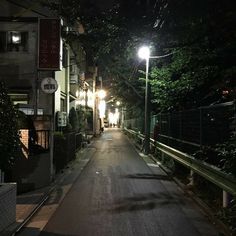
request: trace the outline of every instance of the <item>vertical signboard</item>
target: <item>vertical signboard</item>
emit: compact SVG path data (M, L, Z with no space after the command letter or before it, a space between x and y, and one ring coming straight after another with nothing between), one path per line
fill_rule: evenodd
M39 34L38 55L38 69L41 70L61 70L62 66L61 47L62 49L61 40L61 19L43 18L39 20Z

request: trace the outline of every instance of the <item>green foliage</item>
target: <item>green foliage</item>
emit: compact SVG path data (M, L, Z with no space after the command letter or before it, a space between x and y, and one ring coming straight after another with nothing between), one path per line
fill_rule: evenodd
M81 105L80 105L76 107L76 111L78 119L78 126L80 131L84 131L86 124L86 116L85 107Z
M19 146L19 136L17 122L17 112L14 108L11 101L9 95L8 97L7 91L3 83L1 81L0 86L0 140L0 169L4 171L8 170L14 163L16 158L17 158L17 153Z
M151 73L153 79L152 84L152 90L154 93L154 102L160 106L162 110L171 109L180 109L194 107L202 105L208 105L214 102L218 102L235 99L235 65L231 62L235 61L236 49L236 36L235 31L232 25L235 21L234 4L232 0L224 2L218 0L196 1L183 0L185 1L171 1L167 5L165 1L160 1L157 6L156 31L154 37L162 51L169 50L174 52L173 56L158 63ZM228 90L228 96L223 96L223 90ZM154 81L158 80L162 82Z
M89 107L85 108L86 107L79 105L81 106L77 106L77 108L72 107L69 114L69 123L71 126L71 130L76 131L85 131L83 130L90 127L92 129L93 120L92 111Z
M40 0L41 5L48 8L54 12L59 16L66 20L67 24L72 25L74 25L76 22L80 14L81 7L80 6L80 1L74 0L59 0L61 1L53 0L49 0L51 1L45 0Z
M87 108L81 105L80 105L76 107L76 110L73 106L70 110L69 115L69 126L70 126L69 130L66 130L69 132L74 131L79 132L83 131L87 128L89 128L86 126L92 126L93 118L91 109L87 107Z
M229 141L222 144L217 145L216 150L218 154L218 156L223 164L222 166L222 170L228 173L235 175L236 171L236 144Z
M226 208L222 208L218 211L217 215L224 224L228 225L231 230L233 236L236 232L236 199L234 196L230 202L229 201L229 206Z
M235 143L230 140L221 144L218 144L214 146L210 147L206 146L197 152L193 154L194 157L199 160L204 161L219 168L226 173L230 174L235 176L236 170L236 147Z
M236 19L234 1L208 0L158 1L152 6L148 7L146 3L142 3L135 1L123 1L109 10L100 11L92 1L79 2L74 0L63 0L59 6L56 1L52 0L49 5L67 20L72 26L77 20L78 16L85 27L85 35L74 35L69 39L82 43L87 53L93 59L93 63L98 65L99 73L103 78L104 86L108 85L112 93L129 106L143 107L145 81L139 79L138 69L145 70L144 63L137 60L137 50L142 43L151 44L153 49L152 54L159 55L174 52L172 56L162 59L150 59L150 72L152 91L153 111L157 112L161 110L177 110L195 107L232 99L236 98L235 85L236 68L234 64L236 55L236 37L234 25ZM227 95L222 94L224 90L228 91Z

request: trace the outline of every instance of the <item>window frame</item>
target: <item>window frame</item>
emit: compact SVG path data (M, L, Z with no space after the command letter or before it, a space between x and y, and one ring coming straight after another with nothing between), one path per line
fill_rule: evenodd
M0 31L0 53L20 52L28 52L29 48L29 32L27 31L20 31L10 30L8 31ZM20 36L20 42L13 42L13 38L15 34L19 34Z

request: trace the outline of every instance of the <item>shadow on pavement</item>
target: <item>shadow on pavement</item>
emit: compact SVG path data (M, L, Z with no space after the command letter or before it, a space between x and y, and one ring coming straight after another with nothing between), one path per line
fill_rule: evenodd
M145 210L151 210L158 207L162 207L166 205L171 205L169 204L175 205L179 204L179 203L178 199L174 198L168 194L164 193L160 193L158 194L154 193L150 193L148 194L144 194L136 195L133 197L129 197L117 200L114 203L115 206L110 209L107 210L108 212L115 213L134 211Z
M27 204L25 205L32 204L36 204L39 200L40 199L41 199L43 194L42 193L36 194L33 193L30 195L31 194L27 195L19 195L17 198L17 204L21 204L22 205Z
M169 176L165 175L152 174L148 174L144 173L145 174L131 174L121 176L124 178L128 178L143 179L154 179L163 180L170 181L173 179Z

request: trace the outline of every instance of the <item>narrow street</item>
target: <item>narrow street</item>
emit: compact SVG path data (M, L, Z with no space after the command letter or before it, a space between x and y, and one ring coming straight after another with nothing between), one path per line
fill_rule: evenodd
M147 236L214 236L219 235L216 230L198 208L158 166L154 164L147 164L137 152L124 134L118 129L107 129L103 134L92 143L90 147L95 150L90 161L76 180L73 185L40 233L36 228L29 228L18 235L34 235L47 236L51 235L56 236Z

